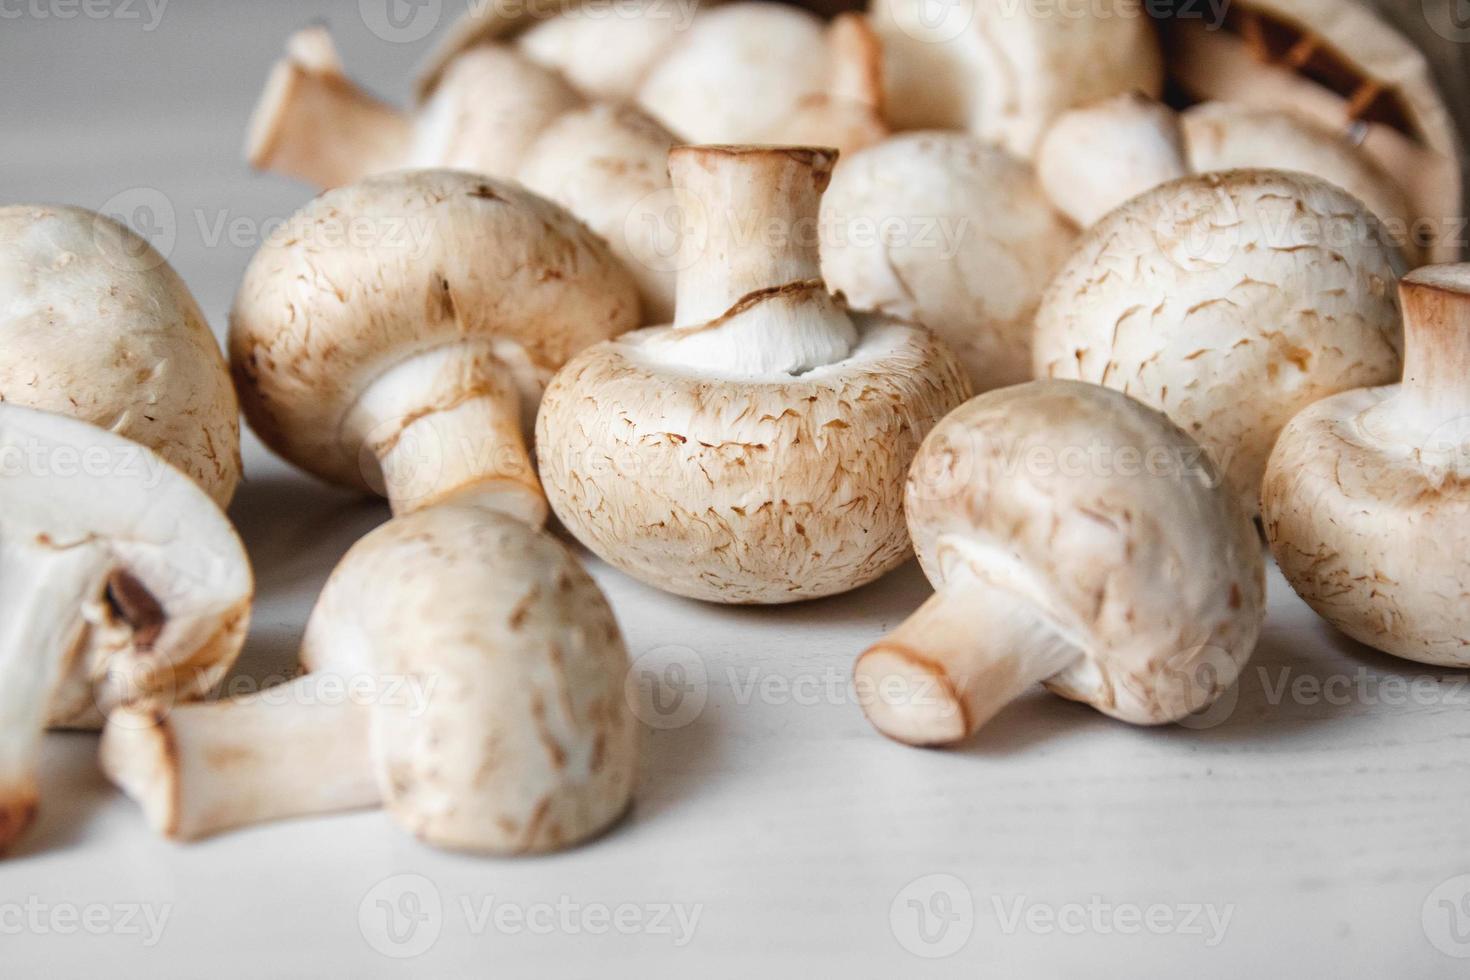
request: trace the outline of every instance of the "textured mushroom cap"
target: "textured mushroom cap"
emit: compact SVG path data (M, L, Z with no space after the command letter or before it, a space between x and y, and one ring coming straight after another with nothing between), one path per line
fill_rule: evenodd
M856 588L894 568L910 554L901 505L903 475L921 439L934 423L968 395L968 384L953 354L924 329L855 313L860 338L850 357L795 377L727 379L659 363L648 351L670 332L665 328L640 331L590 349L571 361L548 388L537 426L540 467L552 507L567 528L603 559L632 576L675 594L728 603L779 603L819 597ZM645 527L658 527L656 536L639 533Z
M924 571L939 589L961 565L1036 605L1084 652L1084 660L1046 682L1051 690L1123 720L1143 724L1173 721L1211 702L1230 685L1253 649L1264 613L1264 560L1252 521L1220 487L1218 474L1200 446L1164 416L1114 391L1081 383L1040 381L983 394L944 419L930 434L915 461L906 492L909 526Z
M242 543L218 505L193 481L146 447L80 420L6 403L0 406L0 531L7 549L35 548L38 554L95 548L97 581L81 586L82 594L52 595L54 619L86 621L75 650L54 652L68 658L49 710L51 725L95 728L111 708L140 699L187 700L208 692L231 667L244 641L254 583ZM38 611L7 608L8 623ZM21 592L20 583L10 583L8 593Z
M1115 388L1165 412L1209 450L1246 508L1254 512L1262 473L1276 436L1291 416L1311 402L1341 390L1393 381L1401 367L1402 336L1393 289L1399 257L1374 216L1345 192L1315 177L1274 171L1235 171L1184 178L1151 190L1110 213L1089 230L1049 288L1036 315L1035 363L1038 376L1085 380Z
M651 68L639 90L638 103L681 138L693 143L738 143L760 140L792 112L803 97L825 91L824 26L817 16L797 8L774 3L740 2L720 6L699 16L674 47Z
M614 615L598 588L561 543L513 519L477 508L438 506L393 520L366 536L350 550L327 584L306 631L302 656L309 669L362 669L343 648L356 646L372 674L424 678L429 696L420 711L386 700L374 707L373 738L385 804L395 820L426 842L445 847L494 852L542 852L568 846L602 830L627 811L636 779L639 730L623 691L629 661Z
M1444 474L1412 447L1373 429L1364 415L1392 400L1400 390L1398 385L1346 392L1314 403L1290 421L1276 444L1262 487L1263 518L1274 554L1285 577L1313 610L1354 639L1394 655L1424 663L1460 667L1470 666L1470 631L1466 627L1464 596L1470 593L1470 566L1464 529L1470 525L1470 484L1462 473ZM1465 433L1464 419L1459 419L1458 435Z
M194 298L164 258L144 240L112 220L79 208L20 205L0 208L0 378L0 401L63 414L93 423L150 448L198 482L219 505L228 504L240 477L238 405L221 350Z
M1047 283L1069 254L1076 233L1043 196L1030 165L964 134L924 133L900 135L843 160L822 200L823 275L856 306L922 322L941 336L960 356L978 391L1030 379L1032 318Z
M636 325L639 315L635 285L601 240L559 207L510 183L449 171L413 171L374 177L321 195L296 214L253 258L234 304L229 348L247 419L263 441L292 462L328 480L355 487L369 486L359 460L360 436L346 429L346 417L364 388L390 368L418 354L455 344L484 344L485 358L499 360L511 371L527 405L533 406L546 379L574 352Z
M1132 90L1158 96L1162 87L1162 61L1152 24L1139 4L1128 0L1069 12L1064 16L1051 6L984 2L950 5L937 16L925 0L874 0L871 9L874 25L892 54L886 59L889 121L898 129L965 129L1028 159L1046 127L1064 109Z
M667 153L676 140L668 131L636 108L601 103L567 113L544 130L528 150L517 176L528 188L567 208L605 239L639 284L645 322L666 322L673 314L674 275L665 257L651 253L650 229L661 229L668 198Z

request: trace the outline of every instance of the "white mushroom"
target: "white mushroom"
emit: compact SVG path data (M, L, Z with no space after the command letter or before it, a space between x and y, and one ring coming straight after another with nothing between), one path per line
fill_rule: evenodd
M866 17L848 13L837 16L827 28L824 48L827 76L823 92L805 95L787 115L761 134L761 141L781 145L831 146L840 151L842 161L863 148L879 142L890 133L885 118L881 43Z
M1109 389L1074 382L1038 381L981 395L941 422L925 441L908 479L907 510L916 550L937 593L909 619L858 659L856 686L870 721L887 736L915 745L947 745L970 735L1034 683L1135 725L1169 723L1206 707L1231 685L1255 646L1265 609L1264 560L1252 522L1223 488L1202 449L1162 415Z
M1308 173L1332 183L1362 201L1392 232L1409 258L1417 258L1418 252L1406 233L1413 219L1401 189L1368 157L1341 137L1314 121L1291 110L1261 109L1223 103L1202 103L1178 115L1160 103L1132 93L1064 113L1046 134L1037 153L1037 169L1044 189L1063 212L1084 227L1097 221L1103 214L1149 188L1189 174L1247 168L1268 168Z
M1397 656L1441 666L1470 667L1470 615L1463 599L1470 590L1470 421L1470 265L1422 267L1399 282L1405 329L1405 366L1402 384L1348 391L1316 402L1297 415L1283 431L1270 460L1262 490L1263 522L1280 568L1291 585L1317 613L1355 639Z
M465 51L447 65L412 116L368 96L346 77L326 29L318 27L299 32L289 41L287 57L275 66L251 123L247 154L253 166L296 177L321 187L338 187L366 176L409 167L443 167L516 180L574 212L603 237L636 277L651 315L666 315L672 304L672 275L651 262L638 206L667 184L663 164L674 137L633 109L588 105L563 78L504 45L482 44Z
M1063 15L1049 4L982 2L936 4L929 0L872 0L871 17L884 46L887 119L895 129L965 129L1028 160L1046 127L1063 110L1131 90L1157 96L1162 90L1162 62L1153 26L1138 0L1081 5Z
M561 543L517 521L479 508L442 506L392 520L355 544L330 578L308 623L301 655L309 673L291 684L241 701L185 706L165 715L145 705L114 713L103 738L102 761L108 776L141 804L152 828L170 837L192 839L268 820L383 804L395 822L433 846L496 853L542 852L571 846L604 830L628 809L636 777L639 731L623 692L628 658L614 616L594 583Z
M0 209L0 400L84 419L148 447L197 481L221 507L230 501L240 476L238 406L223 355L197 303L166 260L143 239L113 220L79 208L19 205Z
M634 284L600 239L558 207L512 184L449 171L414 171L376 177L322 194L295 215L253 258L234 304L229 347L246 417L262 440L290 461L333 483L384 492L398 513L451 498L474 500L539 524L546 509L524 442L543 384L574 352L637 325L638 305Z
M36 770L42 732L49 718L96 724L109 709L141 697L187 701L211 690L233 663L245 635L253 581L242 545L220 508L196 483L146 447L83 421L6 403L0 406L0 725L0 851L9 846L32 822L37 802Z
M1247 510L1255 511L1262 472L1277 435L1292 415L1315 400L1348 388L1389 382L1399 374L1401 333L1393 290L1399 255L1378 220L1346 192L1308 175L1265 170L1244 170L1191 177L1156 187L1108 214L1089 230L1049 288L1037 313L1034 352L1037 377L1075 378L1116 388L1164 412L1209 449Z
M931 328L959 354L978 392L1030 379L1032 321L1043 290L1070 253L1076 233L1043 194L1030 165L999 148L961 133L916 133L896 136L847 158L837 170L822 203L822 269L830 285L859 307L917 320Z
M820 279L816 217L833 161L831 151L768 147L680 147L670 154L670 169L682 206L689 262L680 272L675 323L594 346L569 362L548 387L538 422L537 444L543 480L556 515L585 545L626 573L676 594L729 603L778 603L834 594L870 582L903 561L910 551L902 520L901 483L909 461L928 428L968 395L968 384L954 355L925 329L878 315L848 311Z
M1412 249L1437 262L1456 261L1462 248L1462 145L1446 103L1435 83L1423 52L1387 23L1365 0L1249 0L1228 4L1218 25L1199 18L1172 18L1165 24L1164 47L1169 77L1184 96L1201 101L1222 101L1267 109L1284 109L1310 117L1358 148L1392 178L1408 201L1414 226L1394 236L1412 241ZM1436 28L1420 32L1421 42L1451 50L1460 47Z

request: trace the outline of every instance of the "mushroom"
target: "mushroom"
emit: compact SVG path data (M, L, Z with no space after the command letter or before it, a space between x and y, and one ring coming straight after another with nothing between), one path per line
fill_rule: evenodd
M1061 111L1132 90L1158 96L1162 89L1162 61L1152 24L1137 0L1116 0L1115 4L1079 6L1061 18L1052 4L969 3L936 5L928 0L873 0L869 12L883 45L887 118L896 130L960 128L1028 160L1046 128Z
M1308 406L1285 427L1270 459L1262 489L1263 519L1271 547L1288 582L1316 612L1352 638L1398 657L1441 666L1470 667L1470 617L1463 606L1470 582L1465 528L1470 520L1470 381L1470 265L1424 266L1399 282L1405 329L1405 365L1402 383L1343 392Z
M1164 49L1170 81L1183 97L1201 101L1221 101L1306 115L1346 139L1392 178L1407 199L1414 226L1395 237L1406 238L1431 262L1455 261L1462 248L1462 145L1447 104L1437 87L1424 53L1385 21L1373 6L1361 0L1250 0L1227 5L1218 24L1197 18L1171 18L1164 23ZM1411 20L1405 7L1403 21L1417 22L1419 43L1427 50L1438 49L1445 64L1459 67L1445 71L1444 85L1459 84L1463 76L1463 46L1417 7Z
M548 387L537 426L538 455L551 506L566 527L600 557L632 576L676 594L725 603L781 603L833 594L870 582L903 561L910 552L901 514L901 479L919 442L933 424L968 395L968 384L954 355L925 329L873 313L850 312L820 279L816 219L835 154L805 147L676 147L668 161L686 230L674 325L638 331L588 349L567 364Z
M634 284L600 239L555 205L511 184L452 171L413 171L375 177L322 194L301 210L253 257L234 303L230 334L231 359L247 420L264 442L284 458L330 482L384 492L397 514L449 499L472 500L539 524L546 507L522 437L545 381L573 353L636 325L639 310Z
M1034 683L1132 724L1167 724L1210 705L1231 685L1254 648L1265 612L1264 561L1253 523L1230 496L1200 446L1162 415L1110 389L1075 382L1037 381L981 395L943 420L924 442L907 481L907 513L917 553L937 593L903 624L859 657L855 683L869 720L886 736L914 745L947 745L968 737Z
M150 448L193 479L222 507L230 501L240 476L238 405L221 350L194 298L166 260L143 239L111 219L80 208L20 205L0 208L0 402L31 407L83 419Z
M172 838L192 839L268 820L383 804L395 822L433 846L498 853L542 852L574 845L611 825L629 806L636 776L639 731L623 692L628 658L613 613L593 581L556 539L512 519L475 507L441 506L394 519L357 542L334 571L309 618L301 658L309 673L288 685L241 700L186 706L164 714L145 704L113 713L104 736L101 761L108 776L140 803L152 828Z
M672 275L647 260L656 226L642 221L640 208L657 191L668 187L663 163L674 138L646 116L632 109L587 105L563 78L504 45L484 44L468 49L447 66L412 117L371 97L347 78L327 30L316 26L299 32L289 40L287 57L275 66L251 123L247 154L252 166L299 178L320 187L337 187L367 176L406 167L444 167L515 180L573 211L605 239L637 279L650 315L666 315L672 304Z
M1310 175L1266 170L1242 170L1188 177L1153 188L1106 215L1087 232L1048 289L1036 314L1034 353L1037 376L1089 381L1115 388L1165 412L1209 450L1246 508L1255 513L1261 477L1276 436L1292 415L1311 402L1344 389L1393 381L1400 369L1401 330L1393 289L1399 254L1376 218L1346 192Z
M822 269L829 283L859 307L922 322L938 334L959 354L978 392L1030 379L1032 319L1045 287L1071 251L1077 233L1046 199L1029 164L962 132L901 134L851 156L839 167L822 204Z
M1308 173L1332 183L1362 201L1394 234L1410 259L1418 254L1406 232L1413 220L1401 189L1370 159L1338 135L1294 111L1254 108L1223 103L1201 103L1180 114L1155 101L1132 93L1064 113L1050 129L1038 149L1037 169L1043 188L1060 209L1084 228L1139 192L1188 174L1246 168L1270 168Z
M182 701L210 691L232 664L243 642L253 583L243 546L219 507L195 482L145 446L78 419L7 403L0 405L0 647L0 851L8 847L32 823L37 803L36 773L42 733L49 718L95 724L114 707L142 697Z
M832 146L840 152L839 161L884 139L890 132L884 118L884 103L881 43L866 17L846 12L835 18L826 30L825 45L827 80L823 91L804 96L787 115L762 134L760 141L781 145L805 145Z

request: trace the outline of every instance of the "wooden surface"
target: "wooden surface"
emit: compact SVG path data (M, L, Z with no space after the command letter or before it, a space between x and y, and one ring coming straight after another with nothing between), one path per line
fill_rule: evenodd
M15 857L0 866L0 976L287 978L402 976L877 977L1458 977L1469 972L1469 937L1470 841L1470 693L1464 673L1424 669L1365 650L1324 628L1273 575L1270 625L1242 684L1219 712L1190 727L1136 730L1037 691L1006 711L973 744L954 752L917 752L882 740L866 725L845 684L853 655L919 604L927 589L912 567L855 595L796 608L732 611L671 599L596 568L628 633L641 709L652 723L642 790L633 816L604 839L572 853L534 860L488 860L434 852L410 840L375 812L268 826L185 848L157 840L96 772L92 736L48 737L42 820ZM431 37L400 45L373 36L355 4L169 2L154 30L140 0L141 18L0 17L0 199L68 202L135 215L192 286L217 329L262 227L310 198L308 189L249 173L238 160L246 115L268 66L290 28L329 15L350 69L383 94L400 99ZM242 677L285 672L314 593L339 554L386 512L295 475L247 441L248 481L233 509L257 566L260 599Z

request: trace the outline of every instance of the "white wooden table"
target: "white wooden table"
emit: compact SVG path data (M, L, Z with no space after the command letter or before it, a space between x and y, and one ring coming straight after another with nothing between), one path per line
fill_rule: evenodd
M622 620L641 680L662 684L662 699L640 701L653 723L637 810L609 836L575 852L530 860L488 860L439 853L415 843L375 812L267 826L187 847L159 841L98 773L92 736L48 737L42 819L16 855L0 866L0 977L675 976L1160 976L1445 977L1470 975L1470 691L1465 674L1400 663L1344 640L1319 623L1273 572L1269 628L1232 702L1198 727L1136 730L1038 691L1006 711L971 745L953 752L912 751L883 740L867 726L846 685L852 657L920 602L926 587L913 567L855 595L794 608L734 611L671 599L594 565ZM383 41L367 27L374 3L93 0L0 0L0 201L62 201L133 215L171 258L221 330L235 284L261 234L311 195L304 187L249 173L239 158L245 119L268 66L289 29L328 17L351 70L380 93L401 99L426 44ZM233 510L257 567L260 597L241 675L258 678L286 671L315 592L340 553L387 512L294 474L247 439L247 480ZM463 0L425 0L437 33Z

